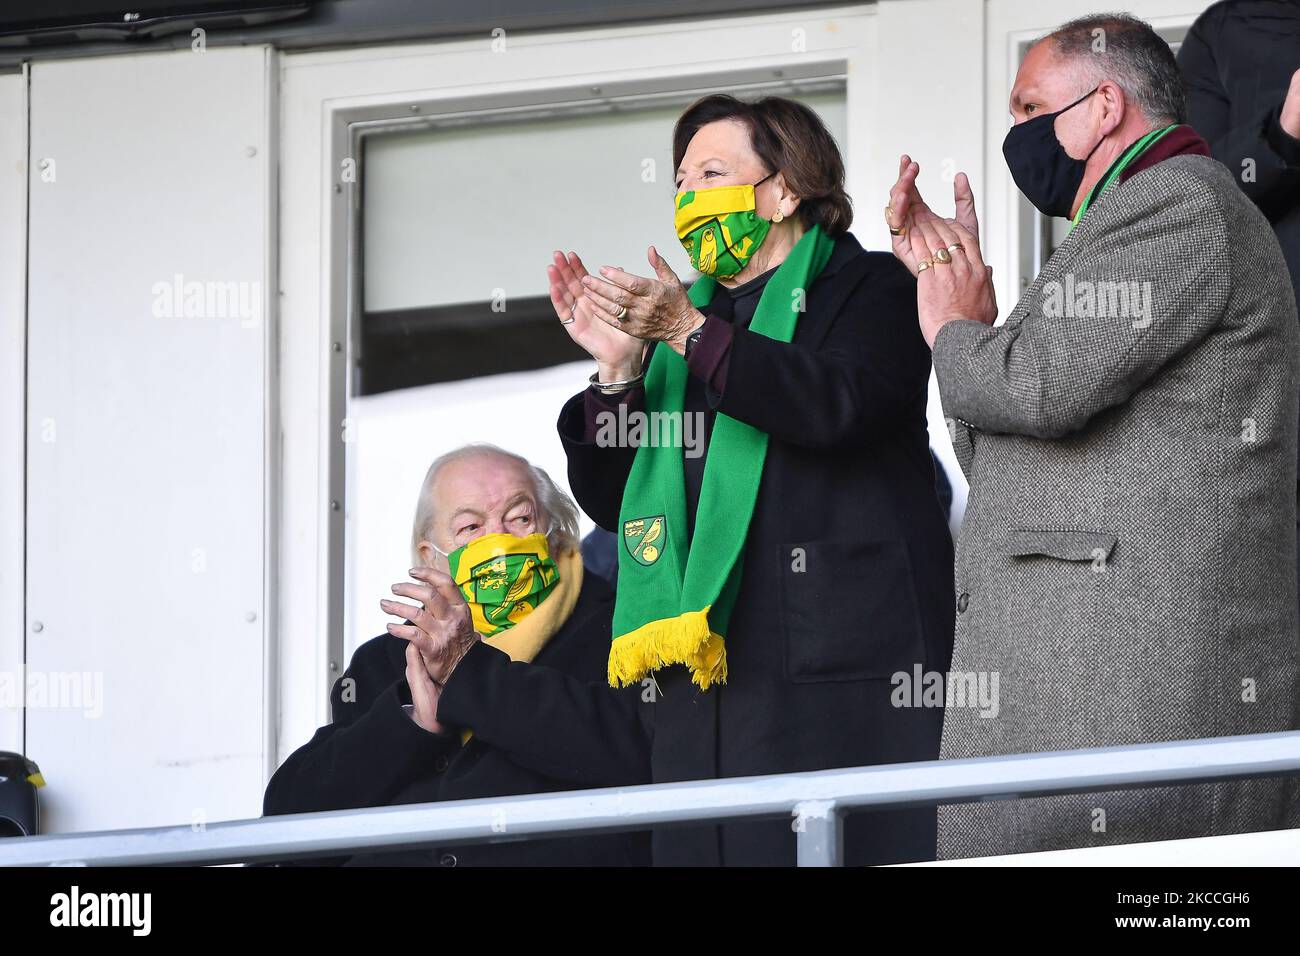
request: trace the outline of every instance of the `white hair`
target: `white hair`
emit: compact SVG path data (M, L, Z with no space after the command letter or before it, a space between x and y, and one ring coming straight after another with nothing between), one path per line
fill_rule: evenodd
M521 456L486 442L476 442L459 447L436 458L429 467L420 491L414 518L411 542L413 567L420 567L423 561L419 547L421 542L430 538L435 520L432 489L438 475L445 466L454 462L480 455L496 455L519 464L531 475L538 507L549 521L548 544L552 553L556 554L578 548L578 510L572 499L553 481L545 470L532 464Z

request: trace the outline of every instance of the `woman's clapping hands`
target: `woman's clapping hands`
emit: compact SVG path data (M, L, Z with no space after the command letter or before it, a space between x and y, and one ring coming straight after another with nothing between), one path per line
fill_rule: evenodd
M553 253L554 263L547 269L550 282L550 297L557 314L571 338L597 361L602 381L616 381L635 377L641 370L645 342L597 316L597 306L585 293L584 279L589 277L587 271L577 253L565 254L557 250Z
M552 301L571 336L602 365L602 381L606 370L636 374L640 371L644 343L661 340L681 353L687 336L704 321L704 316L691 302L686 288L654 246L649 247L646 255L655 277L642 277L613 266L601 266L598 277L587 273L574 253L567 257L556 252L556 264L549 268ZM571 311L574 322L566 322Z

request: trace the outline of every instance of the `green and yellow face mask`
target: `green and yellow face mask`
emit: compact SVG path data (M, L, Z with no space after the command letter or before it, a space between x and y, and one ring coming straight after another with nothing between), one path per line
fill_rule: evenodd
M506 532L480 536L447 555L451 576L470 607L475 630L482 636L492 636L520 622L548 596L560 579L558 566L550 555L546 535L539 532L520 538Z
M768 234L772 223L756 214L755 187L773 176L772 172L756 183L685 191L676 195L675 228L694 268L702 274L715 277L728 277L739 273L753 256Z

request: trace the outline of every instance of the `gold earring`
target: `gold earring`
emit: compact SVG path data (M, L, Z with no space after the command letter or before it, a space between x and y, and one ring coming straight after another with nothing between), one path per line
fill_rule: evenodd
M782 210L779 205L771 221L774 223L779 223L783 221L784 217Z

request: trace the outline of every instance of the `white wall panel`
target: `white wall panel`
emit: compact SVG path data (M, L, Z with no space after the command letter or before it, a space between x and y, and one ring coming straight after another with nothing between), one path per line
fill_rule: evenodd
M40 763L49 786L43 791L46 832L183 823L258 815L264 774L265 405L268 329L268 51L257 47L41 62L32 71L28 455L28 667L84 695L27 709L28 754Z
M23 721L22 702L24 647L23 587L24 543L25 330L27 191L27 75L19 73L0 76L0 750L23 752Z

